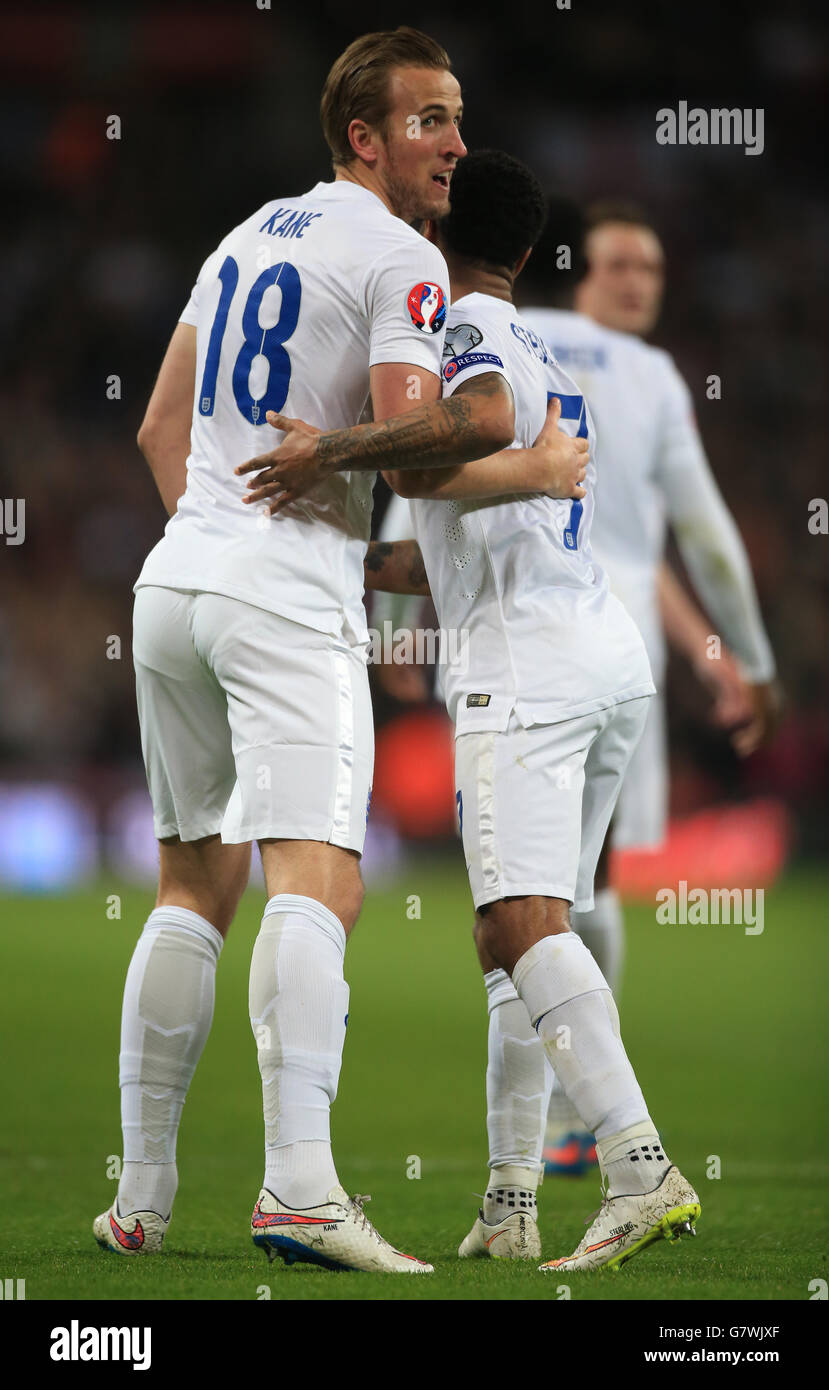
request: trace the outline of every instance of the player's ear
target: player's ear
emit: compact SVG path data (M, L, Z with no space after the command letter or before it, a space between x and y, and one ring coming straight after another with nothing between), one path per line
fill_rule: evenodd
M363 120L354 118L349 124L347 132L347 138L356 157L367 166L372 167L377 163L379 145L376 131Z

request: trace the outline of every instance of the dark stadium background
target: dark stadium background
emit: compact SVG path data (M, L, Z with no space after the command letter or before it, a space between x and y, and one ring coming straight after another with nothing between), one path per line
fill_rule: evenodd
M670 672L674 810L683 816L711 803L762 799L782 811L796 853L814 855L825 841L829 731L824 536L810 534L808 503L827 492L820 392L827 365L826 313L817 292L829 221L820 185L820 97L827 67L816 22L802 5L627 4L574 0L569 11L515 0L494 19L474 6L282 5L261 9L247 1L228 5L6 5L0 23L0 169L5 213L0 228L0 497L26 500L26 543L0 548L0 886L58 887L84 866L125 868L144 793L129 651L133 581L165 518L134 437L166 343L202 261L228 229L271 196L301 191L330 173L317 115L320 88L329 65L349 40L367 29L413 22L446 44L465 93L467 145L499 145L529 162L555 197L625 196L646 205L661 232L668 258L667 306L653 340L673 353L691 388L710 458L745 539L789 704L776 746L741 766L702 719L703 694L680 662ZM663 148L655 143L655 112L682 99L704 106L763 107L766 150L755 158L736 148ZM387 778L414 807L411 828L452 839L444 786L407 782L428 736L411 727ZM380 696L377 717L385 727L406 712ZM722 376L722 400L706 401L705 378ZM106 121L114 113L122 120L122 139L106 140ZM110 375L121 377L122 399L106 398ZM106 657L112 635L122 640L121 660Z

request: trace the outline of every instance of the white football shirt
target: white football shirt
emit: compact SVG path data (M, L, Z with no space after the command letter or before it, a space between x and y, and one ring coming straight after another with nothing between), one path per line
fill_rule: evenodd
M591 556L590 537L596 482L595 433L583 396L509 302L475 292L456 302L449 314L443 372L445 395L451 394L460 383L484 372L497 372L508 380L515 401L515 447L532 446L544 425L549 395L557 395L562 403L562 430L588 437L591 448L583 501L557 500L538 494L483 500L413 500L411 509L442 631L442 687L457 732L506 729L513 709L524 726L573 718L654 691L645 646L630 616L609 591L606 575Z
M712 474L694 418L690 394L671 357L634 336L605 328L583 315L567 311L528 308L521 314L572 377L587 399L596 424L602 465L599 497L591 531L595 555L608 572L611 585L635 619L645 639L657 683L664 675L665 645L658 604L657 577L663 558L668 521L673 526L683 559L703 603L751 680L764 682L774 676L774 659L761 619L750 568L740 535Z
M355 643L367 640L363 602L363 558L369 536L374 472L338 472L275 517L241 501L253 478L234 476L234 466L274 449L283 436L265 422L266 410L280 411L326 430L356 425L369 397L369 368L380 363L407 363L439 375L449 296L448 273L441 253L363 187L342 180L318 184L305 195L270 202L233 230L206 261L180 320L197 328L196 384L186 491L162 538L146 560L137 584L222 593Z

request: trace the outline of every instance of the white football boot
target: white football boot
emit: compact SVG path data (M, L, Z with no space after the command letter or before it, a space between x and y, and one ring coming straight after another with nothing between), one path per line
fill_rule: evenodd
M433 1266L396 1250L380 1236L365 1214L362 1204L371 1199L366 1196L350 1198L343 1188L336 1186L329 1191L327 1203L304 1209L289 1208L267 1189L262 1189L252 1215L251 1230L254 1243L264 1249L270 1261L279 1256L289 1265L299 1261L314 1263L333 1270L352 1269L373 1272L424 1274L433 1272Z
M539 1267L542 1272L598 1269L602 1267L615 1269L655 1241L662 1239L674 1242L684 1233L695 1236L694 1225L701 1211L698 1195L673 1164L657 1188L646 1194L605 1197L586 1234L572 1255L547 1262Z
M117 1197L110 1209L97 1217L93 1223L93 1233L100 1247L124 1255L159 1253L171 1218L165 1219L154 1211L137 1211L125 1216L118 1215Z
M523 1211L514 1211L498 1223L486 1223L483 1218L483 1212L479 1211L475 1224L458 1249L458 1254L460 1258L483 1257L514 1259L538 1259L541 1255L541 1242L536 1219L533 1215Z

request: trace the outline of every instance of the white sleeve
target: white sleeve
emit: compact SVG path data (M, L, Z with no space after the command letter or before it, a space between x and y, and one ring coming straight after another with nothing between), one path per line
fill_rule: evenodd
M478 375L494 372L501 375L509 382L505 359L505 351L500 340L499 331L486 322L479 309L470 315L459 309L450 316L450 322L447 328L442 371L442 389L444 397L451 396L458 385Z
M199 325L199 309L201 289L205 281L209 284L214 283L220 267L225 258L227 245L231 240L234 233L230 233L205 260L200 267L196 282L193 286L189 300L179 317L179 322L183 322L195 327Z
M192 289L190 297L184 309L179 317L179 321L190 325L196 327L198 326L198 291L199 287L197 282Z
M661 406L663 414L657 477L667 503L667 511L685 564L697 592L724 640L741 661L747 679L755 683L768 682L775 674L775 661L762 620L747 554L735 522L723 498L710 467L694 417L691 393L669 357Z
M179 316L179 321L198 328L199 300L200 285L204 273L205 265L202 265L196 282L193 287L188 301L182 312Z
M439 377L449 299L449 277L444 258L437 248L422 237L409 243L397 245L373 262L362 284L362 297L370 328L370 366L386 363L410 363L424 368Z

